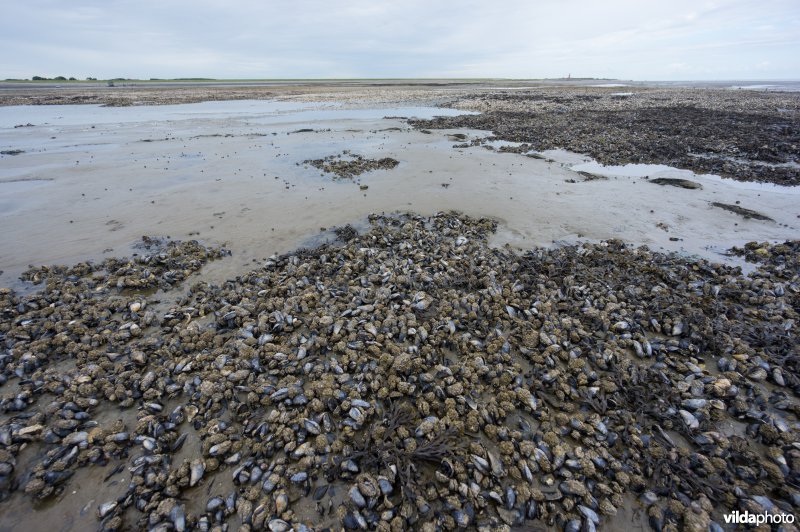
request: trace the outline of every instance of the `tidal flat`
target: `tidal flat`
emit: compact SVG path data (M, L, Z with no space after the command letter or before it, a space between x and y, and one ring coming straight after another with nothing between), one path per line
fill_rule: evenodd
M223 87L208 86L8 90L0 98L0 275L0 463L0 528L213 530L436 529L722 529L725 514L734 510L794 514L800 502L798 310L800 306L800 94L732 89L528 84L500 88L486 82L424 85L331 84Z

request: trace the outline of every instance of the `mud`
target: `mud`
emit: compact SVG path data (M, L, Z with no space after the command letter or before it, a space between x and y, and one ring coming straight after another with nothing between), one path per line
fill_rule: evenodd
M93 314L94 336L75 333L70 348L108 336L123 349L93 352L114 382L129 378L138 353L123 347L129 340L152 354L158 344L129 338L129 321L157 323L181 345L199 332L215 331L222 345L249 331L239 315L229 317L233 301L248 303L241 287L260 283L273 268L321 263L344 252L357 256L378 245L400 255L427 246L401 265L427 264L443 269L417 281L467 294L493 289L494 272L503 271L508 285L490 298L515 297L520 271L532 291L545 291L556 299L544 306L531 300L517 309L490 304L491 323L519 323L524 306L527 317L574 312L572 324L585 319L592 362L607 346L590 342L623 342L613 355L639 383L615 394L615 402L592 396L577 404L563 394L575 383L559 377L538 390L544 411L615 412L639 433L617 428L639 456L651 457L650 449L672 446L673 466L659 461L632 462L664 498L656 506L660 522L691 524L692 514L721 521L721 508L711 509L708 500L723 497L730 507L735 499L724 483L707 488L696 475L735 475L702 468L696 460L710 445L674 411L664 411L657 396L679 407L678 398L655 372L630 368L668 362L674 386L687 398L686 385L700 379L710 386L736 370L744 403L731 397L727 414L712 410L698 419L738 445L750 437L750 447L730 455L723 444L713 452L736 463L736 482L752 480L740 464L757 459L771 476L776 474L762 441L790 443L796 434L797 357L796 351L797 243L773 244L798 237L798 189L738 181L661 166L605 166L580 153L557 150L534 151L531 143L492 140L489 131L468 129L413 130L406 121L461 111L421 107L359 108L299 101L279 102L236 101L152 108L76 106L0 109L0 147L26 151L0 160L0 286L13 286L19 299L2 310L4 323L16 331L3 339L21 346L28 327L42 331L41 342L51 342L46 324L74 306L97 304L109 312ZM127 498L131 461L140 455L112 455L81 467L44 503L22 493L55 444L36 441L19 445L10 499L0 504L0 526L18 529L45 523L51 528L79 530L99 527L98 504ZM331 481L320 508L310 496L330 482L320 474L306 487L286 486L295 522L336 527L354 518L347 478ZM244 437L231 404L243 404L246 395L229 386L231 394L214 413L214 432L204 424L183 423L178 431L186 438L164 467L172 471L209 451L206 441L218 430L238 442ZM36 381L18 376L30 370L24 350L14 349L0 390L6 408L22 395L29 412L5 411L1 422L23 427L55 397L41 392ZM140 397L134 404L123 401L125 387L117 386L110 400L90 409L95 429L147 433L154 414ZM104 259L126 255L140 259L155 254L168 240L141 240L142 233L200 242L183 249L189 257L142 278L122 261L110 260L110 276L97 268ZM177 503L196 526L209 498L238 492L229 465L223 465L197 486L184 488ZM333 180L305 162L349 150L368 161L395 160L394 169L369 167L357 177L368 189ZM488 219L478 221L452 215L407 219L420 233L395 242L391 218L372 217L387 227L364 237L369 213L413 210L426 216L450 208ZM602 298L601 312L617 312L636 327L636 341L662 347L658 359L637 359L630 335L578 312L589 298ZM650 521L637 489L617 492L616 515L604 514L602 526L645 528ZM48 377L71 380L94 371L89 359L59 356L41 361ZM550 368L517 353L506 370L486 369L492 379L510 371L542 383ZM417 313L438 339L449 337L462 323L433 311ZM530 435L554 418L535 418L523 407L501 423ZM457 368L463 356L448 339L423 364ZM171 388L158 395L164 415L189 405L187 396ZM663 330L618 302L634 295L669 328ZM503 505L480 514L483 524L502 526L519 518ZM794 490L763 482L751 494L763 488L784 507L795 502ZM224 245L233 255L195 265L204 244ZM114 515L121 527L144 527L143 513L131 507ZM345 276L364 260L352 258L335 271L355 291L367 278ZM480 228L464 242L448 229L431 229L439 224ZM652 187L653 181L687 179L703 188ZM563 527L558 503L547 499L548 525ZM150 361L153 371L173 372L177 359L171 354L164 365ZM226 511L224 521L236 528L247 512ZM641 427L627 417L638 403L647 418ZM480 404L494 402L492 387L481 385ZM481 333L516 343L510 330ZM691 298L703 311L703 319L683 305ZM742 218L740 209L760 213L770 219ZM439 243L447 242L454 254L439 258ZM152 519L168 519L163 509L148 508ZM168 450L178 434L170 430L161 444ZM27 266L52 263L79 264L78 268ZM490 449L496 442L481 433L476 441ZM324 365L327 355L314 355L303 362ZM130 307L146 301L150 318ZM633 249L642 244L675 256ZM677 493L689 494L696 503L684 505ZM547 334L570 336L566 325ZM684 314L691 325L686 330L675 317ZM525 259L505 245L532 252ZM734 213L715 207L714 203L738 207ZM773 320L764 319L762 305L769 305ZM652 424L665 423L667 439ZM794 460L795 452L787 443L782 450ZM566 505L569 519L583 519ZM425 467L420 474L433 476L437 469ZM281 281L262 288L281 291ZM284 464L287 456L279 451L274 460ZM613 243L577 245L617 238ZM472 396L459 398L471 409ZM771 373L760 375L766 359ZM153 324L152 339L163 333ZM669 478L680 487L670 493ZM267 393L252 382L253 393ZM746 278L736 267L756 274ZM297 250L284 258L267 257ZM753 504L742 495L737 504Z
M429 214L445 209L458 209L473 216L493 216L502 222L493 243L525 248L586 239L621 238L663 249L728 261L737 260L719 253L749 240L787 240L798 233L797 198L788 187L741 188L747 184L662 167L633 172L621 167L591 166L589 157L565 152L545 152L542 159L482 149L480 144L455 150L447 135L462 134L471 141L485 138L489 133L475 130L438 130L429 135L409 128L404 118L384 120L384 116L427 117L461 111L431 108L339 109L331 105L278 102L212 102L179 106L104 108L89 106L0 107L0 148L12 143L28 153L0 159L0 282L23 289L16 279L31 264L69 263L129 253L131 244L147 233L226 244L235 252L230 261L206 269L220 279L236 274L236 269L297 247L326 228L362 221L370 213L410 209ZM368 190L320 176L318 171L301 163L346 150L370 159L393 158L401 163L393 170L378 169L358 177ZM777 221L745 220L710 206L709 201L745 205ZM647 176L689 178L704 185L702 190L654 187L643 178ZM608 179L585 182L579 171L606 175ZM18 129L12 126L30 121L39 125Z
M475 94L459 100L452 105L457 108L482 111L480 115L436 119L412 122L416 127L429 130L436 128L469 128L491 130L496 138L527 144L524 149L539 151L558 148L587 154L604 164L649 163L663 164L702 173L711 173L744 181L754 181L800 186L800 96L796 93L734 93L730 91L638 89L623 99L604 88L564 88Z

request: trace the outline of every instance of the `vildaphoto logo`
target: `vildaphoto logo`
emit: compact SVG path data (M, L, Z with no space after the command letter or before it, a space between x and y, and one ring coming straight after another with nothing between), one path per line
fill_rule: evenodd
M754 525L769 524L793 524L795 521L795 516L791 514L779 513L751 513L748 511L741 512L737 510L723 516L726 524L750 524Z

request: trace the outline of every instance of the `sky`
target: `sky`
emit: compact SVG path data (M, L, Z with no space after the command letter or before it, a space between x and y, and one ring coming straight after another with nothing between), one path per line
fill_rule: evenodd
M209 77L214 78L487 78L591 77L642 80L717 80L800 79L800 0L351 0L5 0L0 19L0 78L56 77L141 78Z

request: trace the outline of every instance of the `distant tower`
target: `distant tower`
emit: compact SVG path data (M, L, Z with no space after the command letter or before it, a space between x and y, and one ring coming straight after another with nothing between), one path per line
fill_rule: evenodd
M567 79L571 79L571 73L569 73L567 77Z

